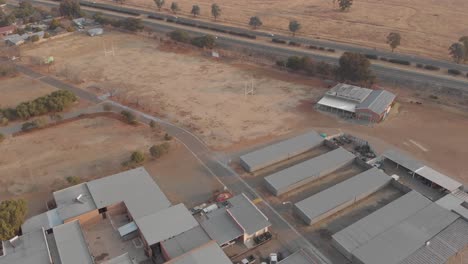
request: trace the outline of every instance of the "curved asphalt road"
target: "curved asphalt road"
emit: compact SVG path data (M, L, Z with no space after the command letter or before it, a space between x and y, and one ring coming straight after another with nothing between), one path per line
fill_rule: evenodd
M262 210L264 214L268 217L279 237L279 241L291 252L304 249L315 263L324 263L328 264L332 262L320 252L275 210L270 204L263 200L259 194L234 171L226 164L220 161L212 151L196 136L187 130L166 121L112 101L104 101L95 95L72 85L63 82L55 78L38 73L24 66L17 65L17 69L24 74L30 77L41 81L57 88L71 91L81 98L96 103L106 102L112 105L112 111L119 113L123 110L127 110L133 112L139 119L139 121L149 124L150 121L158 122L171 135L178 139L222 185L229 189L235 194L244 193L252 200L260 198L262 202L257 204ZM100 111L96 107L94 111Z

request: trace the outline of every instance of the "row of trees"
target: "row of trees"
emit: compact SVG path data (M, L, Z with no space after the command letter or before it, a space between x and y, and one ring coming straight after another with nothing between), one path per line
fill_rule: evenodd
M60 90L51 93L51 94L34 99L36 100L21 103L15 108L0 109L0 118L5 118L9 120L23 119L27 119L32 117L41 115L53 112L60 112L67 108L74 102L78 99L73 93L64 90Z

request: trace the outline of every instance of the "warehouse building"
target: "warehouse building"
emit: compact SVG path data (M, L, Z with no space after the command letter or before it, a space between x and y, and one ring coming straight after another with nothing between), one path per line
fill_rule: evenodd
M352 163L356 157L353 154L343 148L340 147L336 149L314 158L300 163L288 168L275 173L266 177L265 178L266 187L276 196L278 196L292 190L300 187L308 183L318 179L340 168Z
M299 250L277 263L280 264L310 264L315 262L310 259L310 258L303 250Z
M295 211L300 218L308 225L312 225L363 199L378 190L389 184L392 179L381 171L375 168L370 169L347 180L337 184L327 189L297 203L294 206Z
M317 104L318 109L338 114L348 118L354 118L375 123L384 120L390 111L393 103L396 97L394 94L384 90L373 90L346 84L340 83L329 90Z
M319 134L314 131L270 145L260 149L241 156L239 161L246 171L250 172L254 172L261 169L282 161L286 160L303 153L309 151L309 150L322 144L324 140Z
M121 226L113 227L111 233L108 238L114 239L120 235L119 243L125 243L128 237L141 239L143 246L140 253L135 252L113 256L109 263L134 263L127 260L139 255L148 259L168 261L190 253L188 256L200 256L199 250L208 253L213 252L213 256L205 256L220 262L202 262L207 263L225 264L231 263L225 254L205 232L186 207L182 204L173 206L145 169L141 167L89 182L82 183L60 191L54 192L54 196L57 208L26 221L23 226L24 235L2 243L4 250L4 256L0 256L0 264L28 264L57 263L78 264L94 263L94 259L89 248L81 227L90 223L91 227L97 222L102 224L113 223L105 220L110 216L110 212L117 212L129 222ZM181 261L170 263L199 264L198 260L188 257ZM205 251L203 246L214 243L218 249L213 250L209 245L210 250Z
M354 263L371 264L377 263L386 264L409 264L413 263L442 264L468 244L468 222L457 215L431 201L416 191L412 191L333 235L333 245Z
M430 167L406 154L396 150L391 149L383 153L383 158L393 163L397 167L402 167L406 169L413 177L429 185L433 188L449 193L457 192L463 189L463 185L459 182L431 168Z

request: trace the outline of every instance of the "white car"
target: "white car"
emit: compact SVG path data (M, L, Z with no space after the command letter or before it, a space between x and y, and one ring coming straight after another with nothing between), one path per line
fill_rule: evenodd
M278 258L276 253L270 253L270 258L269 256L270 264L277 264L278 260Z

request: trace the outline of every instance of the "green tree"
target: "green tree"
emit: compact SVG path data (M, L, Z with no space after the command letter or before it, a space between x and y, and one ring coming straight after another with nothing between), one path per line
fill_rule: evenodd
M2 5L6 3L6 1L4 0L0 0L0 5Z
M137 123L137 119L135 115L131 112L126 110L123 110L122 112L121 110L121 114L129 124L135 125Z
M140 151L136 151L131 154L130 161L135 165L143 163L146 159L145 155L141 152Z
M214 48L215 44L215 37L214 37L210 35L204 35L206 36L197 37L192 39L191 42L192 45L202 48L207 48L211 49Z
M35 11L34 7L32 6L31 2L27 1L22 1L18 4L20 5L14 10L14 15L18 18L27 18L33 15Z
M372 81L373 77L370 68L371 63L365 56L359 53L346 52L339 58L339 66L337 72L338 77L340 77L342 81L348 80L354 82Z
M154 0L155 3L158 8L159 11L161 11L161 9L164 5L165 4L165 0Z
M391 47L392 51L393 52L395 48L397 48L400 44L401 40L401 36L400 34L395 32L391 32L387 37L387 39L386 43Z
M78 18L83 16L80 4L78 0L62 0L60 3L59 7L59 11L62 16L64 16L72 18Z
M301 24L296 20L292 20L293 21L290 21L289 25L289 29L292 33L294 37L296 33L296 32L301 29Z
M190 38L189 34L185 31L180 30L176 30L169 33L168 34L171 39L176 41L184 43L188 43L190 42Z
M197 5L193 5L192 7L191 14L195 17L199 15L200 15L200 7Z
M468 59L468 36L464 36L460 38L459 41L463 44L465 52L464 51L465 56L464 57L464 61L467 61Z
M211 8L211 12L212 16L215 18L215 22L217 19L221 14L221 9L218 4L214 3L215 4L212 4Z
M16 200L12 199L10 200L5 200L0 203L0 240L5 241L3 240L8 240L15 236L18 232L25 219L27 212L27 205L25 200L21 199Z
M256 29L261 26L263 25L263 24L260 18L256 16L252 16L254 17L251 17L249 21L249 25L253 27L255 29Z
M458 63L465 58L465 47L460 43L453 43L449 48L449 53L456 63Z
M341 11L345 11L350 9L353 3L353 0L338 0L339 7Z
M40 40L38 39L40 39L38 35L34 35L30 37L30 38L32 42L36 42Z
M180 11L180 10L179 6L177 2L172 2L171 6L170 7L171 11L175 14L179 11Z
M0 135L0 142L4 141L5 137L1 132Z
M124 19L123 19L120 24L122 28L134 32L143 30L144 27L141 19L137 18L129 17Z
M170 147L169 143L166 142L159 145L153 145L150 149L150 153L153 157L158 158L159 158L163 155L167 153L168 153Z

